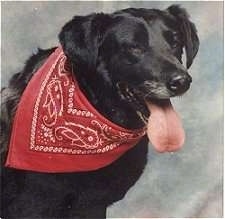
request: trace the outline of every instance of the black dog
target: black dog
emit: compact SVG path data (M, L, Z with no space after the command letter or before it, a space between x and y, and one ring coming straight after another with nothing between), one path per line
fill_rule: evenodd
M143 127L143 123L149 116L149 111L146 106L146 100L150 100L162 105L171 97L183 94L190 87L191 79L181 60L183 47L186 53L187 69L191 65L199 47L199 42L194 24L190 22L186 11L177 6L171 6L165 11L150 9L140 9L130 8L111 14L93 14L86 16L77 16L65 25L59 35L59 39L65 54L76 69L76 77L83 92L95 108L108 119L123 127L131 129ZM130 187L134 185L142 173L147 162L148 140L146 136L134 147L112 164L99 170L87 172L49 174L18 170L2 167L2 218L105 218L107 206L123 198ZM6 154L11 127L16 108L22 94L32 76L54 50L40 50L27 61L24 70L14 75L9 83L9 87L2 90L2 104L1 133L2 155ZM5 156L1 156L4 163Z

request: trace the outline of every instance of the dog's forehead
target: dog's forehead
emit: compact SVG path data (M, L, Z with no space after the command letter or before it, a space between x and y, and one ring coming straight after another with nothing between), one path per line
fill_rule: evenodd
M133 16L129 15L125 14L127 15L122 15L118 16L119 20L114 26L112 30L112 33L116 36L118 41L130 43L135 41L138 42L138 41L143 42L148 41L148 27L146 23L144 20L137 18Z
M150 27L154 24L160 23L165 25L168 28L177 28L177 21L175 17L170 14L167 10L149 9L139 8L129 8L124 10L125 14L130 16L131 20L133 17L133 21L134 23L136 18L140 20L140 19L147 23Z
M139 43L143 44L143 43L147 45L151 41L158 38L162 37L163 39L163 32L168 30L172 30L172 28L170 28L174 26L174 21L170 19L166 18L166 16L153 16L146 18L145 16L141 17L141 16L137 17L130 14L125 14L117 16L120 18L119 21L115 25L113 29L113 34L117 35L117 40L122 42L133 43Z

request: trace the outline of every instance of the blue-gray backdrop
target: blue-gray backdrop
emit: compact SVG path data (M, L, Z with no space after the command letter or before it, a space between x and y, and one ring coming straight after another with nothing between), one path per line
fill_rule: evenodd
M10 76L22 68L26 59L38 47L46 48L54 46L58 43L57 35L63 24L75 15L82 15L94 12L109 12L128 7L140 7L165 9L172 4L179 4L187 9L197 27L201 44L198 55L190 70L193 80L191 88L182 98L173 99L174 105L182 117L187 139L184 148L178 152L173 154L168 153L162 154L156 153L150 144L149 147L148 164L142 177L128 193L125 198L108 209L107 216L112 218L119 217L149 217L222 217L223 151L223 2L198 1L194 2L133 1L113 2L104 1L92 2L65 2L33 2L2 2L2 45L1 50L2 58L1 71L2 75L1 82L4 87Z

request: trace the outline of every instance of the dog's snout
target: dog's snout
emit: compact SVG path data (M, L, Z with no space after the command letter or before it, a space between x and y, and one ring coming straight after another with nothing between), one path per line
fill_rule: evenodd
M176 75L170 78L170 79L167 85L168 89L176 93L177 94L185 92L190 86L190 85L192 81L192 79L190 75L186 74L181 74L183 75Z

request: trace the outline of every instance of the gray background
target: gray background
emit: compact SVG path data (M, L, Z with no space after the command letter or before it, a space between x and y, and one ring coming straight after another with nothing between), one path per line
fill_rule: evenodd
M26 59L38 47L47 48L58 44L57 35L63 24L75 15L82 15L94 12L111 12L118 9L129 7L140 7L164 9L173 3L179 4L187 9L196 25L198 30L201 44L199 53L190 70L193 80L191 88L183 97L174 99L173 103L183 120L183 124L186 131L186 142L184 148L178 152L173 154L168 153L162 154L156 153L150 144L149 147L149 161L144 173L141 178L122 201L116 203L108 209L107 217L161 217L222 217L223 151L223 2L130 2L97 2L2 2L2 67L2 86L6 85L10 76L22 68Z

